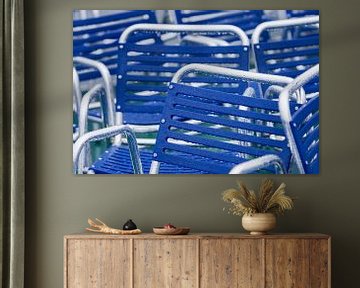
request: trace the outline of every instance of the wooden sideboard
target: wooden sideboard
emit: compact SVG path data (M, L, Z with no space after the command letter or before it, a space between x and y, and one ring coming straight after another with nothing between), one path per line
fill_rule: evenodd
M262 236L252 236L245 234L192 234L184 236L159 236L152 234L143 234L135 236L120 236L89 234L65 235L64 244L64 288L87 288L91 287L112 288L171 288L175 287L188 288L234 288L238 287L251 288L329 288L331 284L330 267L330 237L322 234L277 234Z

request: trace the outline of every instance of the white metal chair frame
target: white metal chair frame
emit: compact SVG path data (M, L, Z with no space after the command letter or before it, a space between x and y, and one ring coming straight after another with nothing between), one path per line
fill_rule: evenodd
M114 100L115 96L114 90L112 85L112 81L110 73L107 67L101 62L90 59L83 57L78 56L73 58L73 62L81 64L98 70L101 75L105 91L106 99L106 107L103 107L106 118L107 124L111 126L115 124ZM80 87L80 82L79 85L78 92L81 96ZM82 113L80 108L79 114Z
M79 137L83 136L88 130L89 114L90 104L98 97L103 98L98 102L102 103L106 102L106 93L103 84L97 84L89 90L82 98L79 117L79 129L78 133ZM80 160L79 168L82 173L85 166L86 168L90 162L90 152L89 154L90 149L89 145L86 145L83 151L80 156ZM107 105L101 105L102 107Z

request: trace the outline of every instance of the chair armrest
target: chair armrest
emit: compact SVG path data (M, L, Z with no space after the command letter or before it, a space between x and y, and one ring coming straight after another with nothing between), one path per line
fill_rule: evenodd
M80 107L79 116L79 136L81 136L88 132L87 130L88 128L88 121L89 117L88 112L90 108L90 104L93 99L97 96L100 95L101 97L101 90L105 90L102 84L97 84L92 88L83 96ZM102 101L100 101L100 108L103 109L102 104L101 106ZM108 121L109 123L109 114L107 114ZM100 99L102 100L106 102L107 99Z
M100 73L104 82L104 88L106 92L107 102L107 107L106 107L110 122L108 123L110 126L115 125L115 121L114 100L115 96L112 84L112 80L111 75L107 67L102 63L101 62L90 59L83 57L78 56L73 58L73 62L75 63L79 63L86 66L91 67L98 70Z
M79 113L81 100L82 97L80 87L80 82L78 74L75 68L73 66L73 94L76 110L76 111L74 112Z
M265 155L245 162L237 165L235 166L230 170L229 174L249 174L254 172L268 167L275 166L278 170L280 174L284 174L286 171L284 164L280 157L274 154L268 154L270 155Z
M129 147L130 156L133 168L135 174L143 174L143 170L138 147L136 137L133 131L129 126L125 125L119 126L114 126L101 129L94 131L89 132L78 138L78 140L74 143L73 148L73 170L74 174L78 174L83 172L83 167L79 167L79 161L80 155L83 149L87 144L91 142L109 138L120 134L124 135L127 139Z
M103 109L103 106L107 106L106 97L102 97L101 90L105 90L102 84L97 84L87 92L83 97L81 101L80 109L78 119L79 126L78 137L82 136L88 132L89 110L91 101L97 96L100 95L100 97L106 99L100 99L100 108L105 112L103 117L108 119L104 121L106 123L110 123L109 117L109 113L105 113L106 109ZM86 167L90 161L89 149L89 145L86 145L83 150L80 156L79 163L79 167Z

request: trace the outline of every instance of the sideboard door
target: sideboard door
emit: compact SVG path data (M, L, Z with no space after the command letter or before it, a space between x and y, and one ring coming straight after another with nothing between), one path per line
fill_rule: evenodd
M171 237L168 239L134 239L134 288L185 288L196 288L198 279L197 258L198 240L194 239L171 239Z
M310 264L309 259L309 240L303 239L266 239L266 287L270 287L285 288L289 287L296 288L301 288L308 287L309 281Z
M263 287L264 283L263 243L261 239L201 239L200 244L200 287L205 288L211 287L212 288L256 288Z
M118 239L114 240L97 239L68 239L67 244L66 257L67 261L65 287L72 288L127 288L131 287L131 249L130 240L122 240Z
M330 268L329 253L329 240L325 239L266 239L266 287L288 288L286 287L301 288L307 287L312 288L327 288L329 284L329 272Z
M310 242L310 288L326 288L330 287L331 279L330 280L331 262L330 239L311 239Z

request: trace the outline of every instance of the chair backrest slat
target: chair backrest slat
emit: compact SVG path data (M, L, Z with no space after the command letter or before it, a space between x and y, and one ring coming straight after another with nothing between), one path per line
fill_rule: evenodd
M319 10L287 10L287 12L288 18L301 17L315 15L319 15Z

